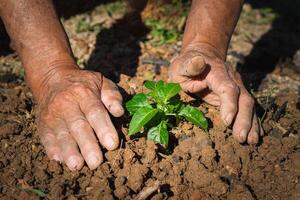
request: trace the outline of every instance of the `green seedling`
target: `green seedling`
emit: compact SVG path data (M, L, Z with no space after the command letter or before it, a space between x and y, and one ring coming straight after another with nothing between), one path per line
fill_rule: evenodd
M176 83L165 83L162 81L155 82L151 81L146 81L144 85L150 91L147 93L139 93L133 96L133 98L126 103L126 107L132 118L129 125L129 130L128 135L131 136L143 130L143 132L147 133L147 138L163 145L167 146L169 142L169 137L168 128L172 128L174 120L177 123L184 119L191 122L196 125L207 131L208 127L208 122L204 115L201 111L194 107L189 105L185 105L179 100L174 97L181 91L180 85Z

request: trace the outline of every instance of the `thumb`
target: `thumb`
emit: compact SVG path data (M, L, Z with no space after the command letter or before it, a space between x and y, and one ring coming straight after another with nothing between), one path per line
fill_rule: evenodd
M201 55L192 55L194 56L187 55L189 56L184 56L181 58L183 62L182 63L181 69L180 71L181 75L186 76L197 76L201 74L205 69L206 68L206 64L203 56Z
M205 70L207 66L204 58L201 54L193 52L189 52L183 54L176 58L175 59L172 63L169 70L169 76L171 80L176 79L180 78L179 77L183 78L190 77L194 77L199 75Z

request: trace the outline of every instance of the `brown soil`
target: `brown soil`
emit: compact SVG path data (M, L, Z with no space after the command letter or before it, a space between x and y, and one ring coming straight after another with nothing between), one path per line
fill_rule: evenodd
M184 101L197 105L211 121L211 126L208 134L186 122L182 123L171 131L171 149L167 151L142 137L133 139L127 138L128 116L113 120L122 139L120 147L116 150L105 153L105 162L95 170L91 172L85 165L81 171L72 172L64 165L48 160L43 147L40 143L36 131L33 98L28 88L18 74L19 60L12 55L1 58L0 74L0 199L39 199L38 195L30 190L34 188L44 192L47 199L133 199L142 191L159 181L159 189L148 198L153 200L168 199L258 199L300 199L300 149L299 130L300 126L299 97L297 92L289 84L296 85L300 83L295 79L289 77L300 77L293 71L275 71L267 76L255 95L260 106L268 110L263 124L266 134L257 146L242 145L233 140L231 129L224 128L217 109L184 94L180 95ZM148 49L142 45L142 51L135 76L129 76L120 71L120 85L126 100L131 94L144 90L141 86L145 78L151 77L157 80L167 80L167 67L161 67L160 74L156 74L152 65L142 65L142 60L158 52L167 51L164 58L168 59L175 54L167 45L156 49ZM268 93L268 88L273 87L276 83L278 87L272 94ZM288 105L282 112L278 111L286 101Z

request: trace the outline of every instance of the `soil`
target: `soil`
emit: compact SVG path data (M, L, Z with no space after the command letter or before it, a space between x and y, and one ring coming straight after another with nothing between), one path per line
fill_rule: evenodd
M221 121L218 109L181 92L181 99L199 107L210 120L209 134L187 122L183 122L171 130L171 147L166 150L143 137L129 138L127 134L129 115L113 119L121 139L120 148L105 152L105 162L93 172L85 165L80 171L72 172L64 165L48 159L37 135L35 121L35 104L31 93L23 79L23 73L19 59L15 54L0 56L0 199L38 199L45 194L47 199L135 199L140 192L159 183L159 187L147 198L152 200L173 199L192 199L196 200L213 199L300 199L300 144L299 133L300 127L299 96L300 80L297 63L292 61L276 63L271 72L249 72L245 79L247 83L256 82L257 73L263 74L263 79L253 93L257 100L257 111L263 119L265 134L258 145L240 144L233 139L230 128L226 128ZM144 91L143 84L144 79L167 80L167 66L144 64L145 59L169 60L179 52L180 42L154 47L146 43L140 33L123 32L118 34L125 40L121 43L116 39L110 42L98 44L100 35L93 32L74 34L74 23L84 18L98 19L102 15L101 6L92 11L72 17L64 22L76 56L82 67L90 69L89 62L96 63L103 66L102 70L112 79L116 79L123 95L127 100L133 93ZM254 46L238 38L242 35L238 32L245 29L251 34L256 35L253 40L258 41L263 34L269 31L270 24L264 24L253 30L242 18L235 33L229 52L228 61L233 65L238 65L240 57L231 52L238 52L245 58ZM106 16L105 21L114 33L118 31L115 24L123 16L121 11L118 15ZM121 47L128 44L127 49L100 52L93 49L104 49ZM255 9L246 4L244 9ZM33 188L43 193L38 194ZM111 69L112 62L116 68ZM135 52L138 45L139 52Z

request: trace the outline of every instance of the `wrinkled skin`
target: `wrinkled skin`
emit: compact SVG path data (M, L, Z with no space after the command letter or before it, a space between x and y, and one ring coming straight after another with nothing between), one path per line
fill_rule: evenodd
M66 164L72 170L77 170L81 168L85 161L91 170L97 168L103 160L101 149L103 147L109 150L115 149L119 143L118 135L112 123L108 113L116 117L121 116L124 112L122 105L122 98L115 84L98 73L82 70L77 66L66 34L57 16L51 0L0 0L0 15L13 42L14 47L20 56L26 72L26 79L38 104L37 117L38 133L50 159L54 159ZM220 111L226 125L233 124L233 133L238 142L258 143L259 135L263 133L258 123L254 110L254 101L244 87L238 74L229 66L225 62L225 57L230 39L240 13L243 0L194 0L189 14L183 39L183 44L180 56L173 61L169 74L172 81L179 82L186 92L199 93L204 100L213 105L220 105ZM136 4L134 0L130 0L140 11L145 4Z
M119 145L118 135L109 117L108 110L115 118L123 115L124 111L122 107L122 98L115 84L111 81L107 79L99 73L76 69L65 69L49 74L50 78L44 84L45 90L50 90L39 100L38 113L38 131L40 138L46 149L48 156L52 159L63 162L64 161L71 170L80 169L83 165L85 160L90 169L95 169L103 160L103 156L99 147L98 140L102 146L109 150L115 149Z
M239 73L235 71L232 67L225 62L228 46L234 29L238 20L241 10L243 4L242 0L198 0L192 2L192 6L187 21L184 34L182 47L180 55L173 61L169 71L170 79L175 82L179 82L184 90L191 93L197 93L205 101L213 105L220 106L220 114L224 122L228 126L233 125L233 136L241 143L246 142L250 144L254 144L258 143L260 135L263 135L263 131L255 113L254 106L254 100L244 87Z
M233 127L233 136L241 143L247 142L250 144L255 144L259 141L259 136L264 134L254 110L254 100L245 88L241 80L240 74L234 70L231 66L224 62L217 54L213 53L212 47L205 44L201 45L189 46L182 52L180 56L175 59L170 67L169 74L171 81L180 83L184 91L191 93L198 93L203 100L212 105L220 106L220 113L224 122L228 127L234 120Z

